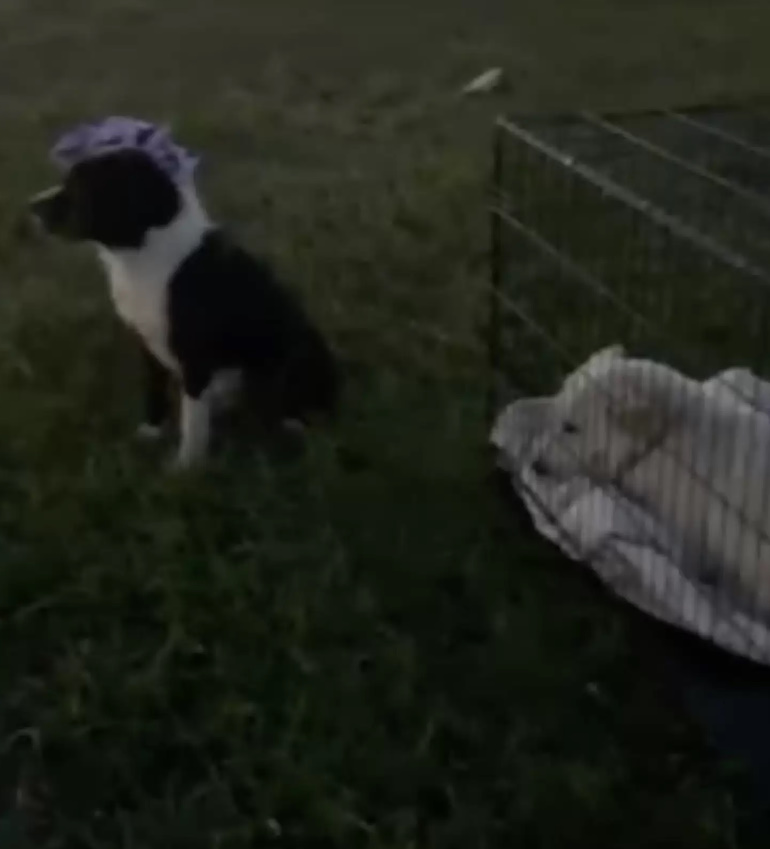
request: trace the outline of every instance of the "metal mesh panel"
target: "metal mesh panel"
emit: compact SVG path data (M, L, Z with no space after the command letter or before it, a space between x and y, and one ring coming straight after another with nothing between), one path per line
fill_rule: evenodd
M700 382L731 367L742 367L765 379L770 370L770 105L747 107L624 115L580 114L552 119L499 118L496 127L492 214L492 265L489 354L495 377L491 400L495 411L511 397L550 395L599 348L621 342L633 359L663 363ZM609 493L624 492L674 529L670 544L709 594L711 613L731 604L770 627L770 599L762 595L770 580L770 418L761 413L760 383L741 383L737 396L747 402L740 416L719 394L694 392L694 386L640 365L634 377L627 368L595 375L558 415L580 419L564 424L590 436L562 440L560 462L569 466L569 445L573 444L572 468ZM632 433L629 421L640 394L657 409L657 420ZM557 474L552 459L544 448L542 474ZM753 655L770 663L770 647L762 643ZM648 587L651 595L677 592L677 587ZM700 624L701 635L708 636L709 625ZM661 541L649 537L651 550Z

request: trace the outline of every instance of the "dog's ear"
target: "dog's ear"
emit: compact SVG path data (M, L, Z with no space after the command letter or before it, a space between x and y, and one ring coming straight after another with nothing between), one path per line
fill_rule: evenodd
M606 373L615 361L621 361L625 355L625 351L622 345L614 344L598 350L572 372L564 378L560 392L565 397L578 395L585 390L586 386Z
M623 430L635 439L652 438L677 422L681 417L691 393L690 380L670 369L651 362L632 362L625 359L608 373L608 380L604 382L605 398L611 418Z
M585 363L584 368L589 374L601 369L612 361L618 359L625 357L626 353L624 345L617 343L605 347L594 353Z

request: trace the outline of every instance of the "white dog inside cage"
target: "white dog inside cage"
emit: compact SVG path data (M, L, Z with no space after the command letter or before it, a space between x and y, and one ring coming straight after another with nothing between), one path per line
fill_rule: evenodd
M657 515L680 541L684 561L705 570L711 580L720 583L722 577L739 590L745 603L770 616L770 416L754 408L737 405L727 396L657 362L626 358L619 346L603 350L567 379L553 404L554 430L546 438L536 460L536 472L561 477L573 477L581 471L598 481L614 484L629 497Z
M747 615L770 623L770 386L745 369L732 369L702 384L661 363L627 357L622 347L617 344L599 351L568 377L553 397L515 402L498 420L492 439L534 489L546 494L550 508L583 537L595 536L597 522L610 529L615 519L606 515L615 509L609 493L617 493L626 522L632 511L656 538L647 542L650 550L663 551L700 585L714 587L714 598L731 597ZM588 515L589 502L596 509L599 489L604 518ZM593 500L579 497L587 491L589 481ZM707 631L701 622L696 630Z

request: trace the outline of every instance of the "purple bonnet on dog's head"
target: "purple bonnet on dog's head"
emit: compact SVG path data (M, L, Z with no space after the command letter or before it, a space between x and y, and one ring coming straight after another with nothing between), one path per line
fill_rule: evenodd
M174 143L166 129L146 121L128 117L114 116L95 123L85 123L77 126L62 135L51 150L51 158L58 167L68 170L79 163L106 153L124 150L140 150L147 154L164 172L176 182L181 183L190 181L200 158Z

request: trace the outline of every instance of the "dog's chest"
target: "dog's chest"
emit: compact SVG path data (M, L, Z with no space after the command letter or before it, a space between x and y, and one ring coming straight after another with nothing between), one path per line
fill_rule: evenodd
M168 277L147 268L137 267L131 268L118 263L108 261L106 264L111 296L116 312L126 325L139 334L149 349L159 361L172 370L177 370L177 362L169 347L168 306Z

